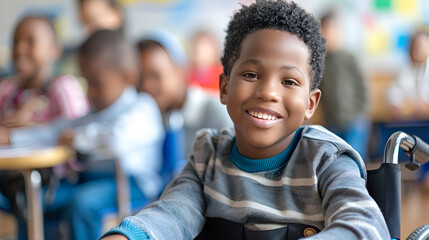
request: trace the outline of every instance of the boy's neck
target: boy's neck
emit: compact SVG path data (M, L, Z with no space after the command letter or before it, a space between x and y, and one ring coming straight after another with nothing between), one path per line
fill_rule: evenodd
M50 77L49 78L49 74L42 73L43 70L40 70L38 74L32 76L26 77L21 77L18 75L17 77L19 82L19 86L20 88L31 89L40 89L44 87L48 82Z
M38 89L42 89L45 84L46 84L47 80L47 78L43 79L37 78L30 78L32 79L23 80L21 81L20 88L31 89L37 90Z

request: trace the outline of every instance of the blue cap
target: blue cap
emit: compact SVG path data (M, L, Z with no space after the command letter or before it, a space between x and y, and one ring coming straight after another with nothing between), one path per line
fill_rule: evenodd
M183 47L179 41L174 35L169 33L169 32L162 30L156 30L145 33L140 41L149 40L154 41L160 44L165 48L172 59L175 63L176 65L184 67L188 64L188 60L187 56Z

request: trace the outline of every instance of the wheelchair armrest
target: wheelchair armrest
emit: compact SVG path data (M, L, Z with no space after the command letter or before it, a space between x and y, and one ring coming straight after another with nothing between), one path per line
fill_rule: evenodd
M401 207L401 170L400 165L392 163L384 163L377 169L367 171L367 189L372 198L375 200L381 211L388 227L391 237L395 239L400 239L400 229Z

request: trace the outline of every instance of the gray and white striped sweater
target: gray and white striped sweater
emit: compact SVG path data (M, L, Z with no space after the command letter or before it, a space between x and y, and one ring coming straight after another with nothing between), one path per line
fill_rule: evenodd
M323 231L308 239L390 239L387 228L379 208L369 195L365 187L366 173L364 163L358 154L345 142L320 126L306 126L299 131L288 157L279 161L271 159L256 160L254 168L241 159L231 159L235 138L233 130L227 129L220 131L206 129L199 133L194 144L194 153L180 176L168 186L160 199L147 207L135 216L127 217L120 225L108 233L122 233L130 239L141 239L145 237L152 239L193 239L200 233L205 221L205 217L218 217L240 223L245 223L247 228L265 230L286 226L289 223L300 223L317 227Z

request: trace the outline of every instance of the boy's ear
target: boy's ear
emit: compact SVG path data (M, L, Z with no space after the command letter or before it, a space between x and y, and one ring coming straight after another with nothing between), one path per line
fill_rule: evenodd
M310 91L310 96L309 94L308 102L305 114L305 120L307 120L311 119L311 118L315 112L320 101L321 95L322 94L320 89L313 89L315 90Z
M222 104L226 104L227 95L228 95L229 82L228 78L225 73L221 73L219 77L219 84L220 96L220 100Z

